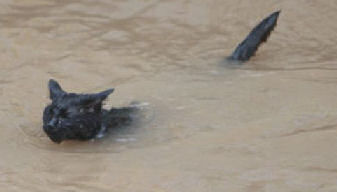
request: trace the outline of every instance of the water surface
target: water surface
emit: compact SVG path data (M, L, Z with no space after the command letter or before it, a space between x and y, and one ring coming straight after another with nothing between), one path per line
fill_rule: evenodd
M259 192L263 191L284 192L332 192L337 191L337 85L337 23L337 2L333 0L318 1L304 0L267 1L209 0L180 1L176 0L145 0L115 1L65 0L52 1L32 0L26 1L4 0L0 4L0 128L0 188L4 191L54 192L63 191L170 192L195 191ZM42 131L42 111L49 101L47 87L48 78L57 79L65 90L76 92L93 92L114 87L115 91L109 98L107 106L124 106L134 101L148 104L142 112L143 120L102 140L93 142L64 142L59 145L52 143ZM278 24L267 44L262 46L255 57L245 64L237 67L230 67L222 61L262 18L282 8Z

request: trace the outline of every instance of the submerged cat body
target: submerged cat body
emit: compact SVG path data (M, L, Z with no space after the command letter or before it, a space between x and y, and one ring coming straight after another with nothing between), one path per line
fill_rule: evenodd
M102 109L103 102L113 91L115 89L110 89L94 94L84 94L68 93L64 91L56 81L51 79L48 84L52 103L45 108L43 114L43 129L50 139L55 143L59 143L65 140L89 140L94 138L103 136L107 130L109 128L130 122L131 118L130 113L135 109L131 107L119 108L120 109L115 108L108 110Z

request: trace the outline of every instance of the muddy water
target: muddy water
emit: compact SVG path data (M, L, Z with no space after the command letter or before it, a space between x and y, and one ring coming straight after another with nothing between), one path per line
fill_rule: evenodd
M318 1L300 0L269 1L205 0L184 1L172 0L123 1L119 0L84 1L68 0L53 1L31 0L27 1L3 0L0 4L0 128L0 191L83 191L150 192L203 191L259 192L264 191L283 192L287 191L324 192L337 192L337 54L337 2L333 0ZM113 87L117 88L107 102L107 106L124 106L134 101L146 104L140 121L101 140L92 142L65 142L59 145L51 143L42 130L42 110L48 102L47 82L50 78L57 79L64 88L74 92L92 92ZM269 40L252 60L240 67L229 67L223 60L259 20L278 9L282 9L279 24Z

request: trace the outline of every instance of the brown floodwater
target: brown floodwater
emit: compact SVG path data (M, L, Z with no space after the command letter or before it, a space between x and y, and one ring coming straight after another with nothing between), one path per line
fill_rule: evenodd
M0 152L0 191L57 192L61 191L172 192L224 192L337 192L337 0L316 1L310 0L256 0L252 1L230 0L129 0L101 0L97 1L83 0L26 0L2 0L0 4ZM64 142L58 145L51 142L42 129L42 110L49 103L47 85L49 78L55 78L67 91L88 93L114 87L115 91L106 102L106 106L125 106L135 101L143 105L139 121L100 140L85 142ZM223 60L262 18L279 9L282 10L278 24L269 41L260 48L255 57L243 65L231 67Z

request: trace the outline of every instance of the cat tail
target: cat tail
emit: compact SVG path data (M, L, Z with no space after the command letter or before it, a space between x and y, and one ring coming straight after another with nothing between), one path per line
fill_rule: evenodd
M243 61L247 61L250 57L254 55L257 50L262 43L266 42L271 33L277 24L278 17L281 11L276 11L261 21L248 35L237 47L233 53L227 58L230 60Z

